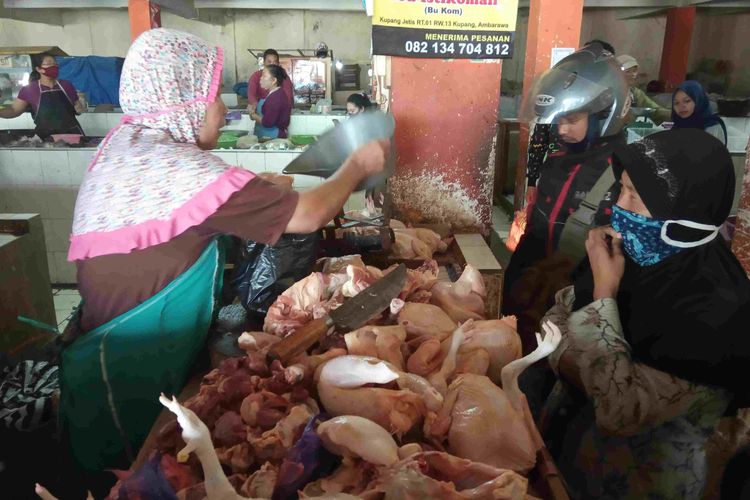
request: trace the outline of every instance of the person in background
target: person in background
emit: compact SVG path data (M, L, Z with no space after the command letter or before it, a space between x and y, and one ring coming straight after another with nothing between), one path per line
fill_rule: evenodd
M288 76L282 67L273 64L265 66L260 82L263 89L267 91L267 97L261 100L258 104L255 111L250 114L251 118L256 122L255 133L256 137L281 138L286 138L291 114L291 105L282 88L284 82L288 80Z
M606 51L610 52L613 56L617 54L614 47L609 43L603 40L598 39L594 39L589 41L584 44L584 47L592 44L597 43L601 45Z
M221 293L224 234L274 245L282 233L312 233L331 221L360 182L383 171L389 141L371 142L350 155L337 172L319 186L302 194L276 185L247 170L230 166L213 154L227 110L218 91L224 58L220 49L191 34L162 28L145 31L130 47L121 72L120 102L127 117L102 143L83 179L76 203L68 260L75 261L82 305L64 333L61 368L60 422L71 456L80 472L68 474L69 479L111 468L127 470L159 412L158 393L179 394L204 343ZM82 498L71 493L61 498Z
M248 84L247 96L248 98L248 113L256 112L258 104L263 105L261 101L267 97L269 92L263 88L260 82L263 71L263 67L250 76ZM263 53L264 67L271 65L279 65L279 55L277 51L273 49L268 49ZM287 78L282 84L282 89L292 108L294 103L293 86L290 78Z
M43 53L32 56L33 70L30 77L30 83L22 88L17 97L8 108L0 109L0 117L10 119L22 115L30 106L34 121L36 125L35 132L43 140L53 134L84 134L83 130L75 117L85 111L71 82L64 80L58 80L59 67L54 56L48 53Z
M662 107L648 96L645 92L638 87L638 75L639 65L637 60L633 57L629 55L621 55L616 58L626 76L630 90L631 102L632 107L637 108L650 108L654 110L653 117L657 123L669 120L671 115L671 110ZM634 115L630 121L635 120L635 113L630 113Z
M549 425L566 436L556 459L574 498L701 499L706 478L706 443L722 416L747 406L749 392L745 373L750 362L750 338L746 333L750 317L750 281L735 255L718 237L719 227L730 213L735 185L734 168L728 151L717 139L696 130L678 129L653 134L614 153L613 167L622 187L609 225L590 231L586 245L588 256L573 284L557 293L555 306L544 317L562 331L562 341L548 361L559 376L584 392L587 402L566 414L575 416L567 425Z
M709 98L698 81L688 80L679 85L673 94L673 101L672 120L674 124L673 128L695 128L703 130L717 138L726 146L728 141L726 125L719 116L711 111Z
M347 111L347 116L352 116L363 112L369 109L372 105L369 99L365 93L352 93L347 99L346 105Z

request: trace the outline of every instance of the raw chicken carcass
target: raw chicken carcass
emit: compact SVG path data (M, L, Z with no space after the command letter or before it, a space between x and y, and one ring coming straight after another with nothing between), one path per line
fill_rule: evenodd
M469 319L479 320L484 318L486 291L483 278L477 269L468 264L459 279L455 283L439 282L432 287L431 303L440 307L454 320L461 323Z
M536 453L544 444L537 430L527 404L525 396L520 390L517 383L518 375L527 367L553 352L561 340L560 330L550 323L544 325L546 334L543 340L537 333L538 348L527 356L509 363L502 371L502 377L504 390L495 385L488 377L471 374L459 375L450 386L443 407L429 429L432 434L439 437L443 433L447 434L449 451L457 456L503 469L510 469L522 473L532 469L536 462Z
M389 467L380 469L378 477L359 495L363 498L380 498L382 494L387 499L408 499L425 498L447 500L480 499L519 500L525 498L528 484L527 479L512 471L493 467L489 465L459 458L443 452L430 451L413 454Z
M365 326L355 331L345 334L345 340L349 354L363 356L375 357L390 363L400 370L403 370L403 356L401 352L401 347L406 337L406 330L401 326Z
M299 281L282 293L270 307L264 321L264 331L282 337L313 320L324 316L343 302L343 297L338 297L341 287L349 279L347 275L341 274L314 273Z
M414 235L404 232L405 230L394 230L395 240L391 248L391 257L401 259L431 259L433 256L433 252L429 245Z
M437 262L431 259L425 261L418 269L407 269L407 278L401 293L398 298L406 302L421 302L428 303L431 295L430 291L432 287L437 281L439 271ZM395 264L384 271L384 275L396 268Z
M364 267L360 267L353 265L346 266L346 273L348 280L341 286L341 292L344 297L353 297L365 289L378 280L383 277L383 273L380 269L370 266Z
M520 337L515 329L515 317L506 317L498 320L474 321L465 325L464 330L466 339L459 350L459 365L466 366L471 358L472 351L485 350L489 356L489 369L485 372L480 374L487 374L493 382L500 383L501 377L501 370L509 363L520 358L522 354L522 346ZM472 373L480 373L476 371L468 370Z
M261 352L266 353L271 346L280 341L280 337L263 332L244 332L238 337L237 341L240 348L248 352Z
M434 252L445 252L447 249L447 244L441 239L439 235L430 229L422 228L394 228L395 241L392 250L392 257L406 259L432 259Z
M318 393L321 402L328 413L335 416L344 415L355 415L369 419L393 433L402 434L408 431L423 418L425 411L424 397L408 389L394 390L381 387L362 387L369 384L387 384L400 378L396 368L381 360L359 356L343 356L334 359L323 365L316 376Z
M457 328L457 323L452 319L439 307L429 304L413 303L407 302L398 314L398 323L406 329L407 334L407 338L411 338L423 336L434 337L441 341L450 335Z
M318 425L317 432L327 450L338 455L360 458L377 465L391 465L399 460L398 447L391 434L379 425L368 419L353 415L337 416Z

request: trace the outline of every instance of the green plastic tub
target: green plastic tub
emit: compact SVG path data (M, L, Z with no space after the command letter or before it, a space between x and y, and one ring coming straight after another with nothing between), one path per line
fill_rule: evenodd
M292 135L289 139L295 146L308 145L314 143L317 139L317 135Z
M222 149L231 149L235 147L239 137L237 135L225 133L222 133L218 139L217 144L217 148Z

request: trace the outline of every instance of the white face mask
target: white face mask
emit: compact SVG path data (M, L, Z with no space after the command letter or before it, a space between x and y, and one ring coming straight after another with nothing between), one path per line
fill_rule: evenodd
M687 220L666 220L661 229L661 239L670 245L680 248L692 248L700 246L713 240L719 234L720 226L699 223ZM667 229L670 223L671 224L681 225L689 228L708 231L712 233L699 241L691 242L684 242L673 239L667 236Z

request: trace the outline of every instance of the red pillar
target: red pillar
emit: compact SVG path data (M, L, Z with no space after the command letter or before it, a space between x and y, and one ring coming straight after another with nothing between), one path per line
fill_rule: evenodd
M686 78L690 47L696 12L696 6L673 8L667 12L667 21L664 39L659 79L664 82L667 91L671 91Z
M528 34L525 60L523 89L526 93L531 87L535 79L550 67L552 49L558 47L576 48L579 46L583 8L583 0L531 0L530 5ZM519 152L525 152L519 155L519 161L516 172L515 201L514 205L516 210L520 209L523 205L526 187L526 175L527 158L525 153L528 147L529 131L527 124L521 123Z
M736 228L732 243L732 249L743 266L749 277L750 275L750 142L748 142L745 171L743 180L738 179L737 182L743 182L742 192L738 207L738 212Z
M491 226L491 211L498 109L499 104L501 68L500 60L477 61L461 60L419 59L393 57L391 63L391 109L396 121L395 142L397 150L396 172L388 184L396 205L404 214L407 221L443 222L453 224L455 228L478 229L487 235Z
M128 5L128 10L130 22L131 34L131 41L136 39L142 33L151 29L161 27L160 6L148 0L129 0Z

